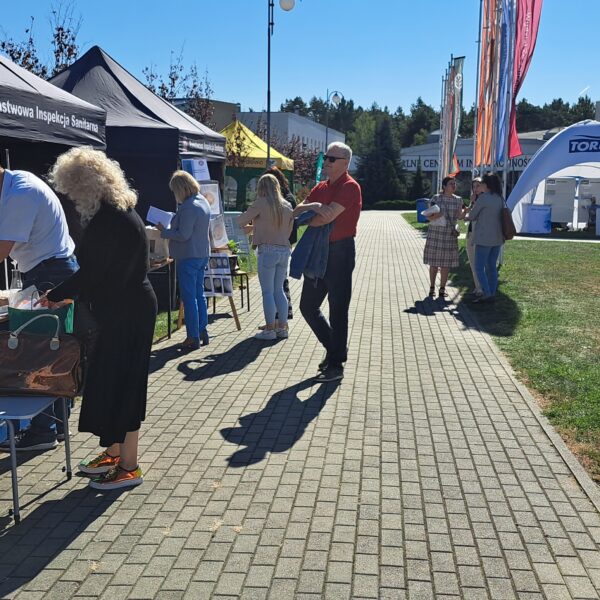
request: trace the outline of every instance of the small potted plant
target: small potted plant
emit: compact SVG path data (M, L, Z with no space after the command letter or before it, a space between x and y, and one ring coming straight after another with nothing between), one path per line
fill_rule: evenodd
M232 273L239 269L238 262L238 257L237 255L239 251L239 246L235 240L229 240L227 245L230 253L229 259L230 269Z

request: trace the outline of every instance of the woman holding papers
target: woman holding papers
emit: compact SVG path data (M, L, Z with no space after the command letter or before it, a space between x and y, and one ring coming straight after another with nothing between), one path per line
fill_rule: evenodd
M427 233L427 237L424 252L424 264L429 265L430 286L429 297L435 298L435 284L438 271L440 272L440 278L439 299L447 298L446 286L450 269L459 267L458 234L455 228L457 220L462 218L462 199L454 193L457 185L454 177L448 176L442 180L442 192L434 196L430 202L430 209L435 206L440 209L426 217L430 222Z
M210 253L209 231L210 217L210 207L207 201L200 193L200 186L192 176L185 171L179 170L172 175L169 186L175 197L178 204L178 210L167 230L161 222L156 225L161 232L161 237L169 240L169 249L171 257L177 260L180 293L184 306L187 337L180 346L187 350L193 350L209 343L209 337L207 332L208 318L206 300L204 294L204 274Z
M256 201L236 220L241 227L253 222L253 242L258 248L258 275L262 291L263 307L266 325L264 329L254 336L261 340L271 340L288 337L287 317L288 313L288 303L283 287L287 275L290 256L290 244L289 240L293 227L293 211L291 206L282 196L280 185L276 178L269 173L261 177L258 183ZM276 313L279 319L276 327Z

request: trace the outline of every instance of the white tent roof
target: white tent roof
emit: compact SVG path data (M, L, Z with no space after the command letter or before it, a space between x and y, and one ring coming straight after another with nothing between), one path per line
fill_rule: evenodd
M513 217L518 233L523 229L523 201L531 202L532 193L540 182L549 177L571 177L594 178L600 177L600 121L586 120L571 126L563 130L541 147L531 160L514 187L507 201L508 206L512 211Z
M578 177L588 179L600 179L600 162L589 162L575 165L575 166L566 167L552 174L550 177L555 178L574 178Z

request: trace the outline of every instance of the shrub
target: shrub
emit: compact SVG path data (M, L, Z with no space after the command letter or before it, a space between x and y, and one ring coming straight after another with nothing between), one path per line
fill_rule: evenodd
M379 201L371 205L367 206L363 206L363 210L416 210L416 204L414 200L386 200L384 201Z

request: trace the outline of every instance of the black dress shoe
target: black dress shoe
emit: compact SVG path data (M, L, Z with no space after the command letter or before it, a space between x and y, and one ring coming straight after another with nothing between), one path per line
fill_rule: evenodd
M328 366L329 360L329 359L328 355L326 355L323 360L319 363L318 368L319 371L322 372L326 370Z
M330 382L337 381L343 379L344 375L344 371L343 367L339 366L328 366L324 371L318 374L315 378L315 382Z
M209 337L206 329L205 329L200 332L200 345L205 346L209 345Z

